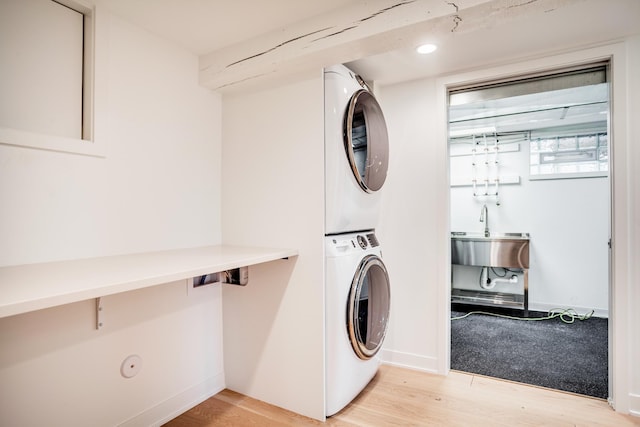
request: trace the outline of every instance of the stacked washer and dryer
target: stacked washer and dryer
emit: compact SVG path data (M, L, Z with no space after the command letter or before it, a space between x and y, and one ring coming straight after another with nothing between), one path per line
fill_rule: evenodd
M382 251L375 234L380 214L380 191L386 179L388 164L388 135L382 111L374 96L362 79L343 65L337 65L324 69L325 105L325 235L326 376L326 416L331 416L341 410L361 392L377 372L380 362L378 353L385 337L389 317L390 289L388 273L382 258Z

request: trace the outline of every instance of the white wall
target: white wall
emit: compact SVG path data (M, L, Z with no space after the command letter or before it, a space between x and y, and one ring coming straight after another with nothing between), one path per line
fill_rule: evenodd
M623 294L626 289L614 289L614 293L620 294L628 298L617 298L618 305L614 305L614 309L620 308L620 315L614 322L615 327L624 332L619 339L620 348L614 352L614 356L621 370L628 370L629 407L634 415L640 416L640 367L638 363L640 356L640 323L640 313L638 309L640 305L640 230L640 144L640 123L637 119L640 115L640 81L638 77L640 70L640 34L626 41L627 62L625 71L627 78L626 84L627 94L627 141L626 150L615 160L626 162L625 168L627 172L628 198L620 197L628 202L625 218L616 218L617 222L626 219L626 224L613 238L628 245L628 258L619 260L620 264L628 261L623 268L627 268L629 289L628 295ZM618 234L628 233L627 243ZM623 380L618 387L626 388L627 384ZM624 179L623 175L618 179Z
M254 93L223 97L223 240L225 244L243 244L273 247L291 247L299 249L299 256L291 260L256 266L249 269L249 284L245 287L225 286L223 291L225 355L225 372L228 388L313 418L324 419L324 162L323 82L320 69L316 78Z
M0 145L0 266L215 244L221 242L220 209L220 97L197 85L198 58L100 10L97 32L108 52L97 52L104 60L105 67L97 70L103 83L100 116L96 118L96 137L108 146L106 158L94 157ZM93 300L0 319L0 425L112 426L133 418L133 424L146 425L172 414L223 387L221 340L220 289L213 287L197 295L187 296L185 283L181 282L105 298L105 328L95 331ZM134 352L143 358L142 372L128 381L119 374L121 361Z
M437 349L438 345L437 312L438 289L441 285L438 274L443 265L438 238L439 217L447 215L448 207L441 199L442 188L448 186L448 181L439 172L442 167L442 159L437 155L442 149L431 131L436 125L435 82L430 79L393 86L383 87L378 96L387 122L390 144L390 162L387 180L383 189L382 213L377 233L383 252L383 258L389 271L391 286L391 308L389 329L385 342L382 357L387 362L414 367L434 372L438 370Z
M106 74L107 87L103 99L97 100L106 110L95 120L104 125L96 128L96 138L107 144L107 158L98 158L0 145L0 192L3 202L0 206L0 233L3 237L0 249L0 265L10 265L203 245L220 242L220 97L197 84L197 58L112 17L101 22L110 26L101 30L103 36L108 36L107 68L96 72Z
M530 232L529 309L545 311L555 308L572 308L581 313L587 313L594 309L597 315L606 317L608 312L609 272L609 252L607 243L609 238L610 181L603 177L595 178L544 180L529 181L529 150L525 143L520 143L520 151L501 153L499 157L500 173L520 176L520 184L500 186L500 206L496 205L495 198L473 197L471 186L451 186L451 231L482 232L485 223L479 222L481 207L486 203L488 210L489 228L492 233L509 232ZM481 267L453 266L453 288L481 290L478 281ZM451 156L451 177L471 175L471 156ZM523 277L519 275L519 284L499 284L493 289L499 292L522 293Z
M95 330L95 302L90 300L0 319L0 384L0 425L11 426L49 425L54 426L78 426L149 425L170 419L224 387L222 348L221 295L220 288L211 287L196 295L187 296L185 283L181 281L146 290L123 293L103 298L104 328ZM124 359L133 353L142 357L142 369L136 377L127 380L120 375L120 366Z

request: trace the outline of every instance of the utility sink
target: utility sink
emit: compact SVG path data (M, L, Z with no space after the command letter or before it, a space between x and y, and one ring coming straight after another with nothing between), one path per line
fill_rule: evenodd
M487 237L480 233L458 232L451 232L451 264L463 265L529 269L529 233L493 233Z

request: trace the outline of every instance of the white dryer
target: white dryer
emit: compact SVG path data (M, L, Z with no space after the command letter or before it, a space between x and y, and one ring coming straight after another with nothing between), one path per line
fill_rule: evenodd
M387 177L389 147L387 129L381 107L363 80L343 65L336 65L324 69L325 113L325 235L373 229L377 226L380 210L380 191Z
M326 270L326 294L325 305L326 327L326 416L333 415L342 409L360 393L374 376L380 364L378 353L383 343L388 324L390 303L390 286L387 270L381 258L381 249L373 231L325 236Z

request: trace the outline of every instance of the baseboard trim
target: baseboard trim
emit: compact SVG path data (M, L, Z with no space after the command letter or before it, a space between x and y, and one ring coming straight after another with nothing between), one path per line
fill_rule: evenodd
M391 350L383 349L381 353L381 359L384 364L422 371L430 373L438 374L438 367L437 358L418 355L416 354L402 352Z
M529 306L529 310L532 311L547 312L551 310L564 309L573 309L578 315L582 315L589 314L593 309L594 311L593 317L604 318L608 318L609 314L608 310L604 309L582 307L578 306L566 307L544 303L540 303L530 302Z
M629 413L634 416L636 417L640 417L640 394L630 393L629 396Z
M171 420L207 399L221 391L225 388L225 380L224 373L222 372L172 397L120 424L121 427L126 427L149 426L158 427Z

